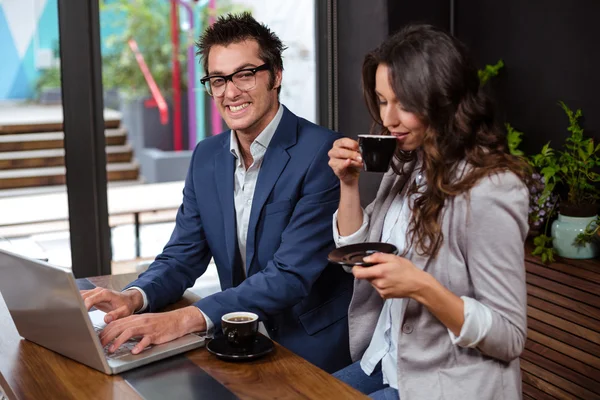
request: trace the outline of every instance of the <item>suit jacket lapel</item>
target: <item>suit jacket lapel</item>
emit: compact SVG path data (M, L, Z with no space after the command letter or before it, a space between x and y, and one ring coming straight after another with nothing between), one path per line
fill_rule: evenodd
M284 112L282 118L270 143L263 159L255 189L249 222L247 238L246 263L247 274L250 275L250 270L255 253L256 229L261 212L279 177L285 168L290 158L287 149L294 145L297 139L297 117L284 107Z
M225 241L227 253L232 271L235 266L237 247L236 220L235 215L234 192L234 180L235 158L229 151L229 135L225 141L223 150L216 155L215 160L215 184L221 205L221 209L223 216Z

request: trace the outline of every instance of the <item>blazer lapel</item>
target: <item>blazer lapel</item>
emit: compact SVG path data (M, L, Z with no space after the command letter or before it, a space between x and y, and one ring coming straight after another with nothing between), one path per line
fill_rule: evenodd
M237 247L236 222L235 215L234 192L234 180L235 158L229 151L229 135L224 144L224 149L215 156L215 176L216 180L215 185L217 189L219 199L222 206L221 211L223 215L225 241L227 253L232 271L235 266Z
M389 185L390 189L381 188L389 194L382 199L380 204L375 204L373 215L371 217L371 228L369 234L369 241L376 242L381 240L382 233L385 217L390 207L392 202L407 183L407 180L412 176L412 172L416 164L416 161L407 162L403 167L403 174L394 179L390 177L388 182L382 180L382 185ZM418 254L413 248L410 254L410 260L418 269L425 270L430 261L430 257ZM402 322L409 300L406 298L402 305L401 318Z
M255 253L256 229L261 212L275 185L281 174L285 168L290 158L287 149L294 145L297 139L297 117L284 107L284 113L280 122L264 156L260 170L254 194L249 222L247 238L246 263L247 275L250 276L250 271Z

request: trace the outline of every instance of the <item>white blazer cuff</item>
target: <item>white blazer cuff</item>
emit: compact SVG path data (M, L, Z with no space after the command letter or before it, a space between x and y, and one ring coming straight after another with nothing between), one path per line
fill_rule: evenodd
M340 236L337 225L337 220L338 210L334 213L332 222L333 228L333 235L336 247L341 247L347 245L366 242L368 233L369 218L363 208L363 221L361 227L357 231L350 235L346 236Z

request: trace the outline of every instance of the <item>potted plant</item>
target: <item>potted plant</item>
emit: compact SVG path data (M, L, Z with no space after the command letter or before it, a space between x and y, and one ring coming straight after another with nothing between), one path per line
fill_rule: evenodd
M568 130L570 133L562 150L553 150L548 143L543 147L541 152L531 158L531 164L541 172L541 180L544 185L537 206L549 203L553 206L550 215L556 210L556 203L552 205L551 197L555 189L560 189L561 194L558 209L558 217L551 225L551 238L547 234L549 218L544 231L534 239L535 249L533 254L542 256L542 261L552 261L554 252L563 257L580 259L593 258L598 255L598 247L596 243L581 234L595 229L595 224L598 218L597 213L597 201L600 196L600 191L593 185L600 180L600 175L593 170L600 165L599 151L600 145L595 145L593 139L584 137L583 130L579 124L579 119L582 115L581 109L574 112L563 102L558 102L570 120Z

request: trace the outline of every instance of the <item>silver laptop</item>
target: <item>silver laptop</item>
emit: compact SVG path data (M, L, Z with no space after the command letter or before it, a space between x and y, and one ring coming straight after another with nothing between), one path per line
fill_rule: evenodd
M97 331L102 329L101 322L94 325L86 309L72 273L68 270L0 249L0 291L20 335L26 339L97 370L109 374L115 374L184 352L204 345L206 339L201 335L190 334L165 344L155 345L136 355L131 354L131 350L137 341L133 339L122 346L113 354L108 353L101 345Z

